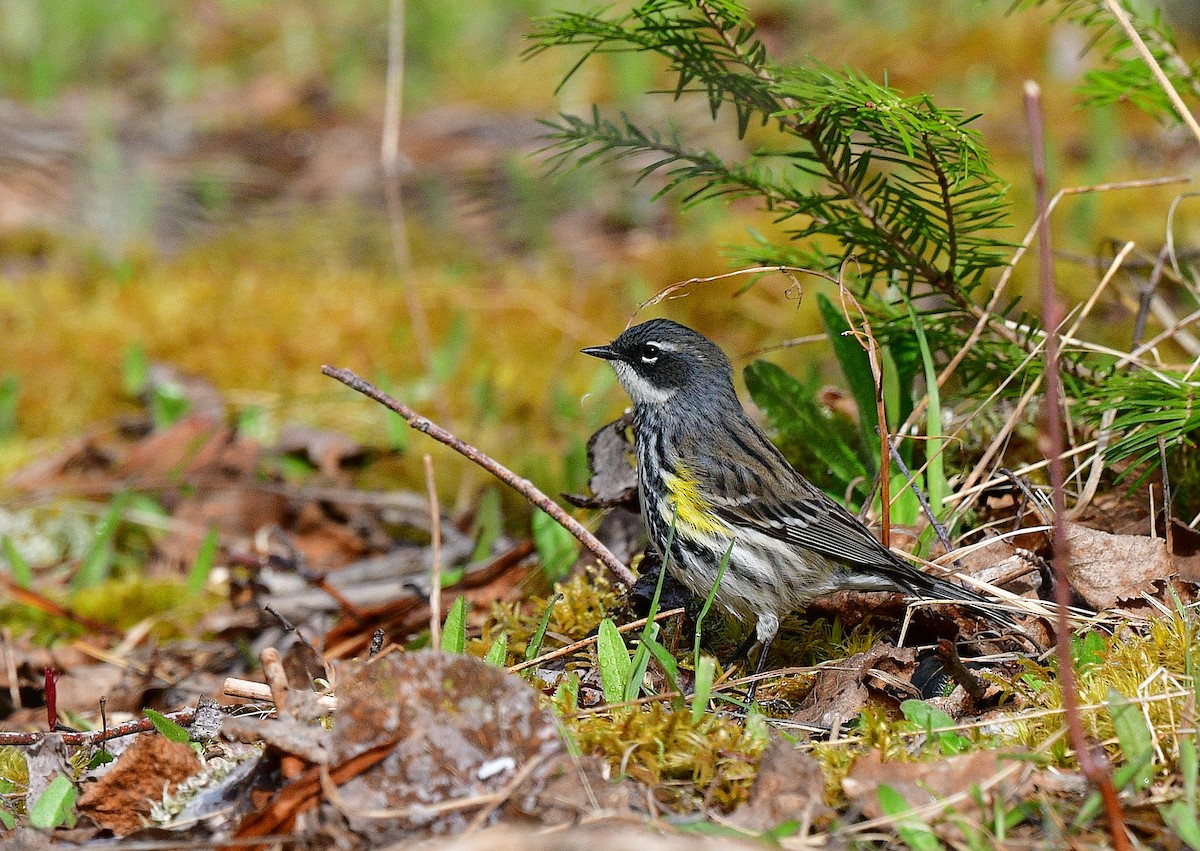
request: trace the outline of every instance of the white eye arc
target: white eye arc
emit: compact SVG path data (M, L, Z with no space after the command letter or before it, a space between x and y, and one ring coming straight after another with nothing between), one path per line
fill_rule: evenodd
M644 364L653 364L658 360L660 348L656 343L648 343L643 345L641 350L640 359Z

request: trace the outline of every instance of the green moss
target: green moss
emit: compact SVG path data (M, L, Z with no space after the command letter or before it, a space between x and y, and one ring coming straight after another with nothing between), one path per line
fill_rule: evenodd
M565 724L573 735L582 753L601 755L609 761L615 774L623 774L649 785L664 804L684 810L695 810L708 805L727 813L747 798L765 742L762 737L748 733L744 724L727 716L707 714L693 725L690 710L673 710L668 706L656 703L642 707L638 711L586 716L566 720Z

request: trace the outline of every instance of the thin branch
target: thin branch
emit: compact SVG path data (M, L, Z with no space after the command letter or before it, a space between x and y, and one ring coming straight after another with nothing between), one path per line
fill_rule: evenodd
M403 283L407 315L414 337L415 348L423 367L428 370L431 358L432 340L427 313L415 282L408 274L412 263L411 250L407 233L405 207L400 185L403 162L399 150L400 131L402 110L405 55L405 0L390 0L385 89L385 112L380 144L380 157L394 260L399 273L407 279Z
M1059 678L1069 737L1083 773L1099 791L1104 804L1114 848L1120 851L1131 849L1122 807L1104 756L1094 753L1083 728L1070 644L1071 629L1068 617L1071 595L1067 572L1069 544L1066 532L1063 451L1064 442L1061 392L1058 330L1066 315L1055 291L1053 257L1047 216L1041 214L1047 207L1043 122L1040 89L1032 80L1025 83L1025 101L1029 126L1039 222L1038 233L1039 276L1046 350L1045 384L1047 397L1044 426L1050 454L1050 475L1054 513L1053 560L1057 609L1055 646Z
M348 370L324 365L322 372L370 398L403 417L410 427L427 435L460 453L518 492L532 504L543 510L571 534L624 584L631 585L635 582L634 574L589 531L528 480L519 476L476 448L464 442L449 432Z
M106 741L155 729L153 723L147 718L139 718L98 731L53 733L39 732L8 732L0 731L0 746L23 746L35 744L50 735L58 736L67 745L77 746L98 744ZM164 717L186 728L192 723L196 715L196 710L189 709L168 714Z
M892 460L900 469L907 481L910 488L917 498L920 505L932 525L939 540L945 548L947 552L951 552L954 548L944 525L938 520L931 507L928 498L918 483L894 444L889 443L889 448Z

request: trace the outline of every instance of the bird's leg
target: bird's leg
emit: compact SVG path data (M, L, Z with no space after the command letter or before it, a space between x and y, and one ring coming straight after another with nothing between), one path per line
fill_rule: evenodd
M753 706L757 688L760 682L757 678L763 671L771 645L773 642L773 636L760 644L760 652L755 666L754 675L755 679L750 684L745 698L747 709Z
M728 668L739 662L749 659L750 652L759 641L757 634L752 631L746 638L726 659L722 660L723 667Z

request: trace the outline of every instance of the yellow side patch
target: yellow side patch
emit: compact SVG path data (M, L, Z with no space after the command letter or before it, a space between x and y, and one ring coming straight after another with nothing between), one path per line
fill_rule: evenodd
M728 533L728 526L711 515L711 507L700 495L698 484L685 467L679 466L676 475L666 474L664 480L668 495L668 515L671 510L677 510L679 531L686 528L706 533Z

